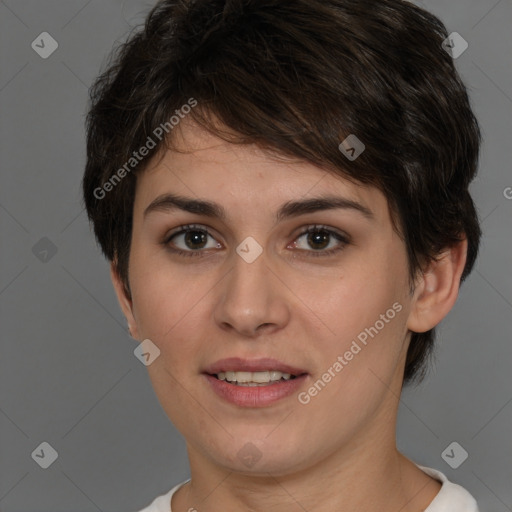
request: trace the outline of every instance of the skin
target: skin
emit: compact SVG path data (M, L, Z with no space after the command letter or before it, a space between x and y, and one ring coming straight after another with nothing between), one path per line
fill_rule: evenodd
M386 198L375 188L356 185L311 164L271 156L254 146L230 145L185 120L175 134L187 153L166 152L137 178L129 272L130 297L126 294L112 262L111 278L134 339L151 339L162 353L147 369L162 408L186 440L192 481L176 492L172 500L173 512L234 510L247 511L329 511L350 510L408 512L425 510L439 491L440 485L397 451L395 440L396 420L406 354L411 331L423 332L437 325L455 303L466 256L466 241L448 249L419 274L411 295L405 245L393 228ZM241 408L222 400L212 391L201 373L205 366L225 357L273 357L310 373L301 391L306 391L346 351L360 332L373 325L397 301L403 309L306 405L300 403L295 394L266 407ZM286 201L302 199L332 193L358 202L373 211L372 221L352 209L323 210L274 223L274 212ZM156 197L166 192L218 202L227 210L225 221L177 210L155 211L144 217L144 210ZM163 239L184 224L197 224L210 232L198 258L175 255L168 248L197 251L181 234L164 246ZM326 256L312 256L340 245L333 235L324 240L326 248L320 250L301 232L315 223L349 235L350 241L339 252ZM253 263L247 263L234 250L249 235L265 250ZM236 456L246 443L253 443L261 454L259 461L249 468Z

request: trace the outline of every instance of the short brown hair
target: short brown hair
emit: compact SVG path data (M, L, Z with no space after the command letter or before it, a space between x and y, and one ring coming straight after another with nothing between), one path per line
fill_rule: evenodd
M134 173L127 172L100 198L98 192L133 155L133 151L145 145L157 126L162 126L193 97L198 104L187 116L214 134L232 143L252 143L277 153L305 160L354 182L375 186L386 195L396 227L406 245L411 281L424 263L435 259L441 250L466 238L469 246L462 280L470 273L476 258L481 234L477 215L468 187L476 172L481 133L471 109L467 93L450 56L441 46L448 34L441 20L411 3L398 0L162 0L152 9L144 25L113 53L107 69L97 78L90 91L91 106L87 117L87 160L83 182L85 207L104 255L114 262L129 294L128 264L137 173L143 171L150 157L134 163ZM404 374L404 383L422 380L433 348L435 329L422 333L412 333ZM367 147L357 159L350 162L337 146L350 134L355 134ZM163 147L173 147L171 130L151 150L152 156Z

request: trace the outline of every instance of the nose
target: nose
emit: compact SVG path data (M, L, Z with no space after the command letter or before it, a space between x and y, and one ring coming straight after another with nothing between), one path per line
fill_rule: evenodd
M289 289L285 286L276 273L267 263L264 250L255 260L250 263L236 253L233 258L234 263L232 268L215 289L218 294L214 314L215 321L220 328L247 337L256 337L262 334L270 334L281 329L289 322L290 314Z

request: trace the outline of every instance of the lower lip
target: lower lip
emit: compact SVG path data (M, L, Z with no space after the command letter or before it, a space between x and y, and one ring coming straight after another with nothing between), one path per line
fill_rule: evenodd
M243 407L262 407L273 403L283 398L294 394L303 384L307 376L307 373L297 377L286 381L281 380L276 383L263 386L240 386L226 382L208 374L204 374L214 391L222 398L233 404Z

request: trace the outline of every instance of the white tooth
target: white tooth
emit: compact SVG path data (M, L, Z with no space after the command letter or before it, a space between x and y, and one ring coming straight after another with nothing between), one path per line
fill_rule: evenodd
M291 378L291 374L273 370L275 371L249 372L240 371L232 372L234 371L218 372L217 377L221 380L226 380L231 382L244 383L251 383L264 384L264 383L280 381L281 379L288 380Z
M270 381L271 379L268 371L264 371L262 372L252 372L252 376L251 381L257 383L265 383Z
M252 372L245 372L241 371L243 372L235 372L235 378L237 382L242 383L250 382L253 380L252 377Z

